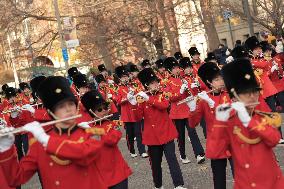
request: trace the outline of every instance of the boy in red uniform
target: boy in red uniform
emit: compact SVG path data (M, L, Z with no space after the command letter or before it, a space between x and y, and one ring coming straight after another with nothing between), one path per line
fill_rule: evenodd
M30 104L34 102L34 99L32 98L31 91L30 87L28 83L23 82L19 84L19 87L21 92L21 96L22 104Z
M120 81L120 85L119 85L117 93L115 96L115 100L117 103L121 108L121 121L123 121L125 125L126 132L126 136L128 148L130 152L131 157L137 157L137 154L135 153L134 142L134 138L136 137L137 146L139 153L142 157L148 157L148 156L145 150L145 146L142 143L142 138L141 133L142 131L140 121L135 116L133 112L134 109L128 100L128 94L134 92L130 89L133 87L129 86L129 74L125 67L126 66L120 66L116 68L115 67L115 72Z
M251 59L251 63L256 75L256 77L258 80L262 89L261 93L263 97L271 109L272 111L276 111L276 107L275 94L277 94L277 90L271 81L268 75L269 71L270 72L269 68L270 64L263 58L263 54L262 50L261 45L258 40L255 36L253 36L248 38L245 42L246 47L249 49L251 55L252 55Z
M99 172L109 189L128 189L128 178L132 172L123 157L117 145L122 137L122 134L120 130L120 126L117 121L103 120L96 124L92 127L98 128L102 128L105 130L106 134L101 137L101 140L105 142L100 152L100 154L96 161ZM92 90L86 93L82 96L81 101L84 106L88 111L93 118L98 119L107 116L110 112L109 103L105 101L101 94L97 91Z
M234 189L245 189L249 188L264 189L280 189L284 188L284 181L281 169L278 164L273 151L273 147L275 147L280 139L280 135L276 127L282 124L277 122L273 116L268 122L268 118L260 111L264 111L262 103L259 98L261 88L257 82L250 61L245 59L240 59L226 65L221 70L227 90L229 93L231 98L234 103L230 104L225 104L219 105L216 109L216 121L213 126L212 133L212 149L215 145L215 150L210 151L210 156L217 158L224 150L230 150L234 164ZM255 105L256 102L260 102L260 105Z
M113 97L115 93L116 92L112 89L114 88L110 88L105 78L102 74L100 74L95 77L97 78L95 78L98 84L98 90L105 100L110 103L111 113L111 114L113 114L112 120L118 120L119 118L119 113L117 108L114 102L113 101Z
M200 58L200 54L197 48L195 47L191 47L188 51L191 57L191 60L193 67L194 72L196 75L199 68L202 64L203 63Z
M198 97L201 99L196 106L196 99L194 99L188 103L191 112L189 118L189 122L191 127L196 127L200 121L203 116L206 122L207 130L206 150L205 155L206 153L207 158L211 158L209 154L212 149L210 145L211 143L211 137L213 125L215 118L215 114L214 112L216 107L220 104L228 103L230 100L228 94L223 90L224 84L220 71L219 67L214 63L208 62L210 63L205 63L199 68L198 73L199 77L201 78L204 83L206 83L208 88L214 91L208 95L205 91L198 93ZM214 187L216 189L226 189L226 172L227 160L230 156L227 151L223 151L219 156L211 159L211 167L213 175ZM231 168L232 166L231 158L229 159L231 164Z
M171 73L171 77L169 78L168 85L168 89L171 94L170 101L171 104L169 117L174 121L177 130L179 134L178 140L178 144L180 153L180 158L183 164L189 163L191 161L186 157L185 150L185 128L187 128L189 132L188 133L191 140L192 147L196 158L197 158L197 163L203 163L205 160L204 154L204 150L202 146L196 131L194 128L190 128L188 124L188 119L189 109L186 104L177 105L179 101L184 99L192 94L188 87L188 83L184 83L184 82L180 77L180 70L179 65L177 61L174 57L168 57L164 62L166 69Z
M163 189L162 182L162 170L161 165L163 153L165 154L167 162L169 166L170 172L175 188L176 189L186 189L182 186L184 185L183 178L175 153L175 147L174 140L177 136L177 132L173 124L171 119L169 118L167 110L169 106L169 102L159 89L159 81L153 70L150 68L146 68L139 73L138 77L140 81L143 85L145 89L150 91L148 96L144 91L138 93L137 96L143 97L143 102L139 102L139 103L135 108L135 114L139 120L144 119L143 144L147 145L148 147L153 178L156 189ZM133 104L137 103L134 96L132 96L131 100Z
M53 189L58 188L65 189L78 188L91 189L95 187L97 189L107 189L99 174L96 163L96 158L100 155L100 150L104 144L102 141L98 141L92 138L85 130L78 127L74 118L72 120L56 123L51 131L46 133L38 122L33 122L28 124L23 127L24 131L31 132L38 141L29 148L29 153L18 162L16 152L13 146L14 138L11 134L0 138L0 165L7 181L10 186L15 186L26 183L32 177L36 171L39 171L42 178L43 189ZM47 78L42 82L39 88L38 93L45 107L53 119L59 119L66 118L77 115L77 100L70 89L68 80L63 77L57 76Z

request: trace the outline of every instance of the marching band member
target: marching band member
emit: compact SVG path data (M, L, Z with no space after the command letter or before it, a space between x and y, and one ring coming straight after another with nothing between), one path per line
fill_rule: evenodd
M144 119L143 144L147 145L149 153L152 170L152 174L154 183L156 189L163 189L162 182L162 170L161 165L163 153L165 154L166 159L169 166L170 172L175 188L176 189L186 189L182 186L184 185L183 177L175 153L175 148L174 139L177 138L177 132L168 114L167 110L169 106L169 102L167 98L161 92L159 88L159 81L153 70L150 68L146 68L139 73L138 77L140 81L143 85L145 89L150 91L149 95L142 91L137 94L137 95L144 99L142 103L140 101L138 105L134 95L132 95L128 98L132 105L136 105L134 112L138 119Z
M117 108L113 100L113 96L115 95L115 92L113 88L111 88L102 74L100 74L95 77L97 78L95 78L98 84L99 88L98 88L100 93L106 101L110 103L111 112L113 115L112 119L114 120L118 120L119 118L119 113Z
M195 47L191 47L188 51L191 57L191 60L195 74L197 74L197 72L199 68L203 63L200 58L200 54L197 48Z
M90 189L95 186L99 189L108 189L103 182L96 165L96 161L103 145L103 141L98 141L91 137L85 130L78 127L74 118L72 120L56 123L53 128L49 132L45 132L38 122L34 122L27 124L23 127L24 131L31 132L38 141L29 148L29 153L18 162L16 152L13 146L14 138L11 134L0 138L0 165L7 181L10 186L15 186L26 183L32 177L36 171L39 171L42 179L43 188L47 189L60 188L79 188ZM38 91L39 96L50 115L55 119L59 119L71 117L77 115L77 100L70 89L68 80L63 77L57 76L53 76L44 80L41 84Z
M218 158L220 154L227 150L230 150L234 164L234 189L254 188L261 189L280 189L284 188L284 181L282 173L274 154L273 149L278 143L280 139L280 135L277 128L282 123L273 116L272 117L266 116L268 113L259 112L262 110L262 104L256 106L254 103L259 102L260 92L261 89L256 79L250 61L245 59L240 59L226 65L222 69L222 73L227 90L233 102L232 104L225 104L219 105L216 109L216 120L213 126L211 138L211 143L215 150L210 150L210 156Z
M232 167L232 163L229 152L227 151L220 152L219 157L210 158L210 153L208 154L212 147L210 146L211 142L211 136L213 125L215 118L215 109L218 105L226 103L230 101L229 97L227 93L223 91L224 86L224 82L221 75L219 67L214 63L208 62L210 63L205 63L201 65L197 73L204 83L206 83L208 88L214 91L208 95L205 91L198 93L198 96L201 100L197 103L195 98L187 103L189 107L191 112L188 120L191 127L196 127L201 120L202 117L204 117L206 123L207 129L206 151L205 153L207 157L211 159L211 164L211 167L213 175L214 189L226 189L226 173L227 159L229 159Z
M103 120L96 124L92 127L105 129L103 130L107 133L101 137L101 140L105 142L100 152L99 156L96 160L99 173L109 189L128 189L128 178L132 172L123 157L117 145L120 140L122 136L120 129L119 121ZM88 111L90 115L94 118L102 118L106 116L110 113L110 109L109 104L102 96L98 91L93 90L86 93L82 96L81 101L84 106Z
M112 76L109 75L108 71L105 66L104 64L100 64L102 65L98 65L98 69L101 75L102 74L104 76L108 84L114 84L114 82Z
M190 160L186 157L185 150L185 128L187 128L189 132L189 135L195 156L197 159L197 163L202 163L205 161L204 154L204 150L202 146L198 136L195 129L190 128L188 124L188 119L189 109L186 104L176 105L180 100L184 99L192 93L188 90L188 83L183 83L183 79L180 79L180 70L179 65L177 61L174 57L168 57L164 62L166 69L171 73L171 77L169 79L168 86L171 93L170 102L171 103L169 116L174 122L179 135L178 138L178 143L180 154L180 158L183 164L190 163Z
M118 88L117 94L115 96L115 100L117 103L121 108L121 121L123 121L125 125L126 132L126 136L128 148L130 152L131 157L137 157L137 154L135 153L134 142L134 138L136 137L137 146L139 153L142 157L148 157L148 156L145 150L145 146L142 143L141 125L139 121L135 116L133 112L133 108L127 99L128 99L129 94L134 92L135 91L128 86L129 80L129 74L126 69L125 66L120 66L116 68L115 67L115 72L118 77L120 81Z
M252 57L251 58L251 63L254 69L257 78L259 82L262 89L261 93L263 97L271 109L272 111L276 111L276 102L274 96L277 92L277 90L273 84L268 76L269 68L269 63L263 58L263 54L262 50L261 45L258 40L255 36L253 36L248 38L245 42L246 47L248 48Z
M31 94L31 90L29 84L25 82L23 82L19 84L19 86L21 93L20 92L22 103L24 104L28 104L33 103L34 100L33 99Z
M175 52L174 55L175 58L178 62L182 57L183 59L183 57L182 53L178 51L179 52Z
M151 66L151 64L149 60L148 59L144 59L141 63L141 65L143 69L148 68L152 67Z

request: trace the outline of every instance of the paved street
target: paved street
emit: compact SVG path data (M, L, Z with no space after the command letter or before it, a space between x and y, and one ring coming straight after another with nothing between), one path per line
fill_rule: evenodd
M189 189L212 189L212 175L210 166L210 162L208 159L205 164L201 165L197 164L189 141L186 141L187 145L186 152L188 156L192 162L188 164L184 165L180 163L184 178L185 186ZM150 189L154 188L153 185L151 171L148 159L143 159L139 157L133 159L129 156L128 151L126 145L126 141L124 137L119 144L123 154L132 169L134 173L129 179L129 189ZM165 158L163 160L163 181L165 189L174 189L172 182ZM284 146L277 146L275 149L278 158L283 171L284 169ZM23 187L23 189L39 189L40 187L38 183L37 177L34 177L28 184ZM227 188L230 189L232 188L232 177L230 169L230 166L228 166ZM203 144L204 147L205 141L202 132L201 127L197 127L198 133ZM176 153L179 157L178 149L176 144Z

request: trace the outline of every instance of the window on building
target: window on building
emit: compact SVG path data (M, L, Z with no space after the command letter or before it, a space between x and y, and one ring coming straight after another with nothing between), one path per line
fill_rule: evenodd
M243 41L245 41L249 36L249 34L245 34L247 35L243 35Z
M221 44L225 44L223 45L227 46L227 39L225 38L223 39L221 39Z

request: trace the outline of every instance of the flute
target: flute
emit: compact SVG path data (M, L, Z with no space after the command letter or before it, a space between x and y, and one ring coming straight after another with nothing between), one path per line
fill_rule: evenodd
M82 114L78 114L80 115L73 116L66 118L55 120L44 123L41 123L40 126L43 127L51 125L62 122L72 120L78 118L82 116ZM10 134L16 134L21 132L25 132L24 131L23 127L18 127L20 128L17 128L11 131L4 133L0 133L0 137L6 136Z
M15 111L26 110L25 108L19 107L15 107L17 108L12 109L14 108L4 111L2 111L2 114L6 114L11 113ZM32 107L38 106L43 104L41 103L37 103L35 104L31 104Z
M180 105L186 103L190 101L195 100L200 97L196 96L190 96L178 102L177 105ZM214 90L209 90L211 91L207 91L206 94L212 93Z
M246 107L251 106L256 106L260 104L259 102L253 102L255 103L251 103L245 104ZM228 104L228 106L220 108L219 110L221 111L225 111L230 108L231 108L231 104Z
M88 124L92 124L98 122L109 118L113 116L113 114L110 114L101 118L92 120L87 122Z

